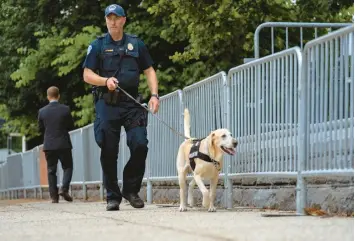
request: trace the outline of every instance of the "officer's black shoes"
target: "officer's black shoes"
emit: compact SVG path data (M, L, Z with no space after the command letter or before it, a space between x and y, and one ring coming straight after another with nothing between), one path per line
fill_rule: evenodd
M54 203L59 203L59 196L58 195L56 196L51 197L51 202Z
M116 200L108 200L106 208L107 211L118 211L119 209L119 207L120 203Z
M69 194L68 192L61 192L59 195L63 197L63 199L69 202L72 202L73 200L73 199Z
M135 208L142 208L144 207L144 203L142 199L137 195L139 194L133 193L122 193L122 195L128 202L129 200L130 205Z

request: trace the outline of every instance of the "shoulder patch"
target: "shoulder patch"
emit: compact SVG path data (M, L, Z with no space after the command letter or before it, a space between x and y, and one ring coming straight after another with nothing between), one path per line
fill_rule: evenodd
M89 45L87 51L87 55L89 55L89 53L90 53L92 49L92 45Z

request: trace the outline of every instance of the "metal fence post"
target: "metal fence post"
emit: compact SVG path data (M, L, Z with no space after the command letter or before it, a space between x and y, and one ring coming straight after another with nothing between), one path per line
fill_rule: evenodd
M307 53L303 52L303 54L299 51L297 58L298 63L299 67L298 78L299 83L298 96L299 100L298 107L299 131L298 136L298 160L297 175L296 198L296 210L298 215L304 215L304 209L306 205L306 196L307 192L305 179L302 174L304 170L308 157L307 152L308 154L309 134L308 127L309 127L307 122L308 118L308 107L307 103L308 93L307 83L308 83L306 74L308 69L307 62Z
M153 199L152 195L153 197L152 183L150 179L151 175L150 171L151 169L151 162L150 164L151 159L150 158L146 158L148 159L147 164L147 171L146 169L147 177L147 185L146 189L147 201L148 206L150 204L152 204L153 200Z
M83 128L81 128L80 132L82 145L81 146L81 153L82 153L81 157L82 161L83 175L83 180L82 184L83 192L83 199L86 200L87 200L88 196L87 197L87 193L86 178L86 160L87 160L86 156L87 151L84 144L85 142L85 140L83 132Z
M225 204L224 204L226 209L231 209L233 206L233 184L232 179L230 179L228 175L231 173L231 158L232 157L228 156L225 163L224 174L224 192ZM231 117L230 114L231 103L230 96L229 79L227 78L226 73L222 73L223 82L224 94L222 106L225 106L223 116L224 119L223 124L224 125L230 130L231 129L230 120Z

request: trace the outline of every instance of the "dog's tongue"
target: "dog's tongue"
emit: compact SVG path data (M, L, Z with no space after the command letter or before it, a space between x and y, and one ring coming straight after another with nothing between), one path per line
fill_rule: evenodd
M236 154L235 153L235 150L232 148L226 148L227 152L232 155Z

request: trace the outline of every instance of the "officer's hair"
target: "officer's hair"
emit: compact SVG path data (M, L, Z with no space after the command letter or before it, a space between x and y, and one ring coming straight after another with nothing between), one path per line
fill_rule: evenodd
M58 98L59 96L59 90L56 86L52 86L48 88L47 91L47 96L51 98Z

